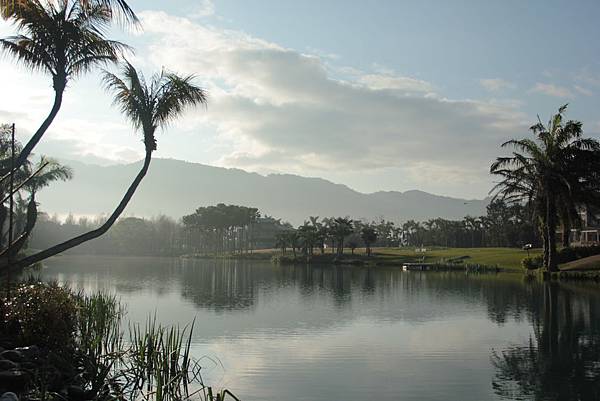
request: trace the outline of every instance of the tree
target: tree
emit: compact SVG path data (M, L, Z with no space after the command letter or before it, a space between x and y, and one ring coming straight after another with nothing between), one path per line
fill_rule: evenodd
M557 215L560 208L572 209L578 203L588 204L597 203L600 196L598 167L600 163L600 143L595 139L583 138L582 123L570 120L563 124L563 116L568 105L563 105L546 126L540 121L530 128L535 137L508 141L501 146L515 148L511 157L500 157L491 165L490 172L502 178L494 188L495 197L517 203L528 203L533 205L543 237L544 255L544 265L549 272L557 271L556 244Z
M347 217L345 218L339 217L331 220L331 228L330 228L332 236L335 238L337 245L337 254L342 256L344 248L344 240L346 236L350 235L353 231L353 224L352 220Z
M359 246L361 238L360 237L356 232L352 232L347 238L346 241L348 248L350 248L352 256L354 253L355 249Z
M122 70L123 78L107 72L103 75L107 90L115 92L115 102L132 123L134 128L141 131L145 148L145 158L140 170L115 210L101 226L95 229L25 258L18 262L16 266L27 266L74 247L104 234L117 220L131 199L148 170L153 152L158 147L155 135L157 129L166 127L172 120L181 115L187 106L206 105L207 99L205 91L193 84L194 75L183 77L164 71L153 76L148 84L142 75L129 63L125 63Z
M361 230L361 237L363 241L365 244L367 256L370 257L371 255L371 245L377 241L377 232L375 228L371 225L364 225Z
M316 226L306 221L302 226L298 227L297 232L298 238L302 246L303 252L305 256L311 255L312 256L314 252L314 246L317 241L318 230Z
M221 203L214 206L200 207L192 214L183 217L183 222L187 229L199 233L198 242L203 242L202 247L206 249L211 247L206 245L212 242L212 250L216 253L221 253L227 251L242 253L249 250L251 239L248 233L253 225L257 223L260 216L257 208L233 205L228 205ZM280 222L271 221L272 228L281 228Z
M127 46L119 42L106 39L105 32L114 18L120 15L125 22L137 23L137 18L125 1L121 0L65 0L61 1L41 0L0 0L0 14L2 18L15 24L19 34L0 40L0 51L10 55L25 66L34 71L41 71L51 76L55 94L53 105L49 114L21 151L15 162L16 169L24 165L32 151L52 123L61 108L64 93L68 82L100 65L116 62ZM11 168L4 159L0 170L4 176Z
M287 248L288 244L288 237L286 232L281 232L275 235L275 246L281 250L282 255L285 255L286 253Z
M72 169L59 163L59 162L43 155L35 166L27 160L23 170L28 179L23 181L22 188L29 193L29 201L22 200L16 204L22 203L17 207L16 216L17 223L15 228L22 233L6 249L14 255L20 251L27 241L36 223L38 212L35 197L38 191L45 187L49 186L52 182L59 180L64 181L69 180L73 177ZM20 192L17 198L22 199Z
M42 156L35 165L31 160L27 160L22 169L16 171L12 177L14 181L12 196L16 198L15 206L11 217L9 209L5 204L10 196L10 190L7 184L0 185L0 195L3 200L0 205L0 244L3 249L0 257L8 255L16 255L26 243L36 223L38 212L35 197L37 192L57 180L67 180L72 178L72 172L70 168L62 165L55 160ZM0 125L0 159L9 159L11 155L12 141L8 126ZM3 246L8 240L7 218L12 218L14 225L14 231L16 235L8 246ZM15 140L15 155L22 147L19 142Z

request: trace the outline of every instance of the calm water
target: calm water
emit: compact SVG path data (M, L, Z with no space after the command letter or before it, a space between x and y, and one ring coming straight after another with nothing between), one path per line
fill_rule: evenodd
M205 379L215 387L228 388L245 400L448 400L473 401L511 399L538 400L600 400L600 285L546 285L524 282L520 277L500 278L490 275L402 272L396 269L323 267L276 267L266 263L148 258L64 257L52 260L42 274L45 278L58 280L88 291L104 289L117 293L128 306L128 318L141 322L154 311L162 323L184 325L196 318L193 353L199 357L205 356Z

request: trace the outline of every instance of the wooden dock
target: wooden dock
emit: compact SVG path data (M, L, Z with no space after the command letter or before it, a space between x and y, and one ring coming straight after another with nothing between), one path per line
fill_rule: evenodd
M404 263L402 267L404 271L420 271L431 270L435 268L439 267L439 264L432 263L416 262L412 262L410 263Z

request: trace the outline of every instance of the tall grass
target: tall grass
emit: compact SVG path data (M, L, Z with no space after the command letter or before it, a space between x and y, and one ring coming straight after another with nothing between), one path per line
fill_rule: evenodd
M223 401L226 396L238 400L228 389L217 393L204 384L201 374L201 367L198 361L191 357L190 352L195 321L185 327L165 327L156 322L156 315L149 316L144 325L136 324L129 325L129 337L127 341L123 340L122 322L125 310L114 296L103 293L99 293L88 297L82 297L80 314L79 341L81 353L86 364L87 379L97 399L113 400L174 401L193 399L209 401Z
M123 387L128 394L128 399L141 399L151 401L170 401L190 398L189 383L196 381L201 384L200 369L190 358L190 349L194 322L188 327L181 329L177 327L166 328L156 323L156 316L148 318L146 324L143 328L138 324L131 326L130 331L131 344L129 351L127 369L123 371L127 379L127 384Z
M116 296L100 292L90 296L79 295L78 324L77 342L79 351L78 356L82 372L82 376L91 388L92 393L96 395L109 393L111 380L119 371L120 363L126 359L127 351L123 345L123 333L121 329L121 324L125 311Z

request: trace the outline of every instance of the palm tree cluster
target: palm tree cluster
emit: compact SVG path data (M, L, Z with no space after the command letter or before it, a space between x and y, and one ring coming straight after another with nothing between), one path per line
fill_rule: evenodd
M3 199L0 203L0 249L4 249L1 256L7 256L10 251L12 257L25 246L36 223L38 215L36 193L54 181L61 180L65 181L72 177L72 172L70 168L61 164L55 160L42 155L36 162L31 161L31 157L25 160L24 165L12 175L13 181L12 185L13 189L11 194L9 182L11 176L6 176L0 186L0 195ZM19 141L12 142L11 133L12 127L0 126L0 160L11 160L13 144L16 153L23 149ZM12 223L15 236L9 240L9 227ZM11 195L14 200L12 215L9 205Z
M228 205L221 203L214 206L200 207L192 214L183 217L182 221L186 231L196 246L196 251L213 252L217 254L230 253L248 253L253 249L254 235L253 229L261 215L257 208L233 205Z
M318 216L312 216L296 229L288 229L278 234L275 239L275 247L281 250L282 254L286 253L288 248L292 248L293 256L297 257L298 250L306 257L314 255L314 251L317 247L323 255L328 247L339 256L343 254L345 247L349 247L353 253L355 248L362 244L367 250L367 254L371 256L371 247L379 239L383 241L394 242L393 235L397 233L392 222L385 221L366 223L359 220L353 220L348 217L324 218L320 221Z
M508 141L502 145L514 149L511 156L500 157L491 165L490 172L501 178L493 190L496 197L510 202L530 205L532 209L543 240L544 258L544 266L549 271L557 271L557 227L560 221L567 236L571 227L578 222L577 208L581 206L593 207L600 205L600 142L594 139L583 137L582 122L563 119L568 105L563 105L547 124L543 124L541 120L530 128L533 138L516 139Z
M124 26L134 26L139 24L138 18L125 0L0 0L0 16L14 25L18 34L0 40L0 48L3 54L11 56L29 69L45 73L51 77L54 91L54 101L50 112L33 135L20 151L13 166L7 158L0 159L0 175L14 174L24 166L35 146L39 143L59 112L68 83L97 68L123 61L121 77L105 71L103 78L105 88L116 95L114 102L131 122L135 129L141 132L145 149L145 157L141 168L114 211L101 226L22 259L14 264L18 267L27 266L101 236L115 223L131 199L148 170L152 154L157 149L156 130L164 128L182 113L189 106L206 105L207 93L193 83L194 75L182 76L164 70L152 76L148 82L123 56L130 49L127 45L107 38L107 34L114 21L120 22Z
M507 204L500 199L495 199L487 207L487 215L477 217L467 216L460 220L452 220L440 218L430 219L423 222L417 222L413 220L409 220L402 224L402 244L409 246L436 246L465 248L484 247L520 247L528 243L535 244L539 241L531 219L531 210L525 205L517 204Z

